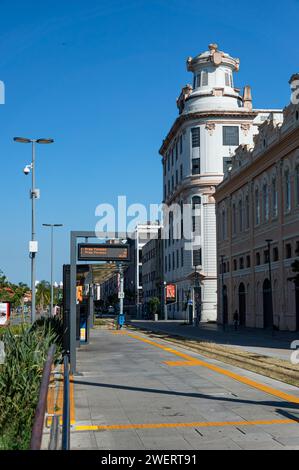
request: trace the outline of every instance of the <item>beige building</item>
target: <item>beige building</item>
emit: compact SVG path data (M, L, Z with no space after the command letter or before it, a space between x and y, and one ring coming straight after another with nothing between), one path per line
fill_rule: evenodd
M143 297L143 302L145 306L151 298L155 297L159 298L162 307L164 286L163 277L163 241L161 238L161 228L156 237L149 241L142 249L142 275Z
M293 100L292 104L285 108L281 117L274 115L260 126L259 134L254 138L254 146L243 145L238 148L232 160L232 167L216 191L218 288L218 322L233 323L234 312L238 310L240 325L259 328L276 327L282 330L299 331L299 285L290 279L294 276L292 268L299 245L299 100ZM298 76L294 75L290 81L293 91L295 81Z

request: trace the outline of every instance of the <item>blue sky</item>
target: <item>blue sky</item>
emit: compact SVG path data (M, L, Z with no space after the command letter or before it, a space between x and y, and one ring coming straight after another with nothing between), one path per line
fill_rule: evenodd
M95 207L104 202L115 204L117 195L127 195L129 203L159 203L162 197L161 166L158 151L163 138L177 115L176 100L182 86L192 79L185 66L185 58L206 50L209 43L217 41L221 49L241 59L241 69L235 80L237 86L252 85L255 107L284 107L290 100L288 80L293 72L298 72L298 0L287 0L282 4L269 0L245 2L216 0L212 3L195 0L55 0L39 2L35 0L0 0L0 79L6 84L6 104L0 107L0 143L2 200L0 243L0 267L12 281L30 281L30 265L28 257L28 242L30 238L30 178L24 176L22 170L30 160L30 147L11 142L14 135L55 138L55 145L37 147L37 185L41 190L41 198L37 203L37 233L40 246L37 269L37 279L49 279L49 232L41 227L42 223L63 223L65 227L56 234L56 259L55 280L61 281L61 264L69 262L69 230L93 230L96 222Z

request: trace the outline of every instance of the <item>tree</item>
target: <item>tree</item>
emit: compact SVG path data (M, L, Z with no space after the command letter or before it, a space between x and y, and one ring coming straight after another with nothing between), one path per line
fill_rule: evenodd
M50 283L47 281L41 281L38 285L36 291L36 303L38 307L42 310L43 310L50 304L51 294L51 290Z
M152 316L155 316L159 310L160 308L160 302L158 298L156 297L152 297L148 302L149 310Z

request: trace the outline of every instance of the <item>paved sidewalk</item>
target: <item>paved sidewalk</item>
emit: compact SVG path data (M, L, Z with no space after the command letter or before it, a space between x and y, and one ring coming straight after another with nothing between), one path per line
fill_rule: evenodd
M139 332L125 331L118 333L112 331L94 330L91 334L91 342L78 351L78 375L74 375L75 421L71 436L71 449L120 450L154 450L253 449L299 449L299 392L297 388L202 356L179 347L170 347L168 343L155 339L151 339Z
M289 361L291 353L291 343L295 340L299 340L299 332L275 332L256 329L241 329L234 331L233 327L227 327L226 331L217 325L211 324L203 324L199 327L185 325L180 321L161 321L157 322L140 320L132 320L130 325L158 332L171 334L181 336L192 339L204 340L221 345L228 345L261 355L275 357Z

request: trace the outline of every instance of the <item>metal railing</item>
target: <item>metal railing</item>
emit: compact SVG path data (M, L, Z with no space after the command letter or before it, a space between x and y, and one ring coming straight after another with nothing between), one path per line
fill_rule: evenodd
M40 388L38 404L36 410L32 432L30 446L30 450L40 450L41 448L43 433L46 410L47 406L47 402L48 392L51 374L56 349L56 345L52 345L49 350L46 362L43 371L42 379Z
M64 379L63 402L63 413L62 434L62 450L70 450L70 386L69 363L69 356L65 354L64 359Z

